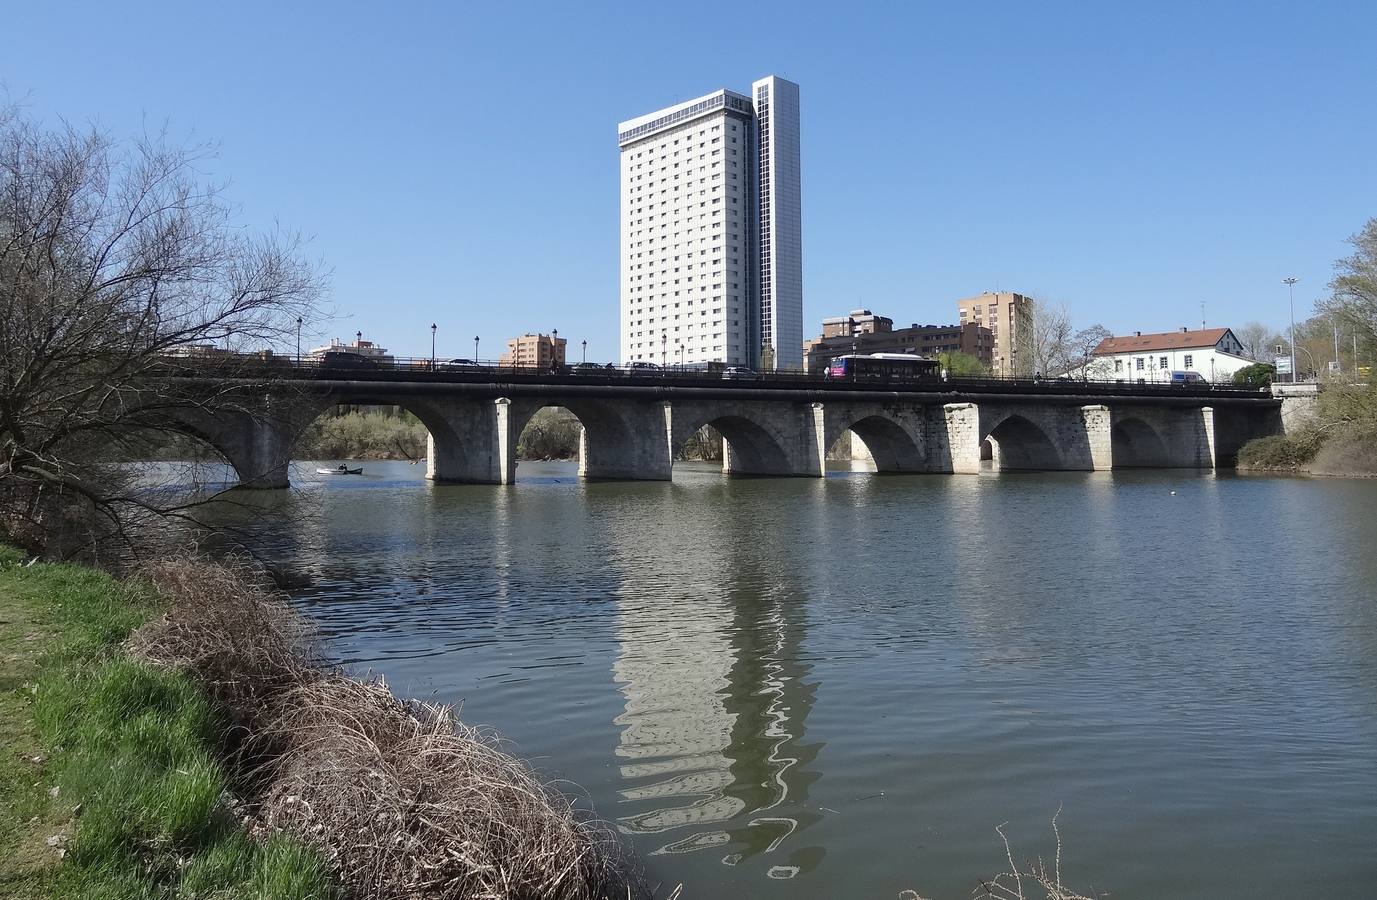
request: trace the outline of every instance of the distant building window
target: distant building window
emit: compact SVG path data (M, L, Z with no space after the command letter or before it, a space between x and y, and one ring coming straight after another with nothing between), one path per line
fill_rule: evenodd
M1144 368L1144 358L1140 357L1135 359L1135 369L1138 371L1142 371Z
M1159 359L1159 368L1164 369L1168 368L1169 362L1167 356L1161 356Z
M1188 354L1184 356L1184 366L1188 369L1193 367L1193 356Z
M1114 360L1114 372L1121 372L1123 367L1123 361L1118 359Z

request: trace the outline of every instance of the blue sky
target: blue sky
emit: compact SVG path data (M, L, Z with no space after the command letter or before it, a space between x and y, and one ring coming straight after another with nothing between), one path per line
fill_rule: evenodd
M486 358L514 333L555 328L598 361L615 356L617 324L617 122L724 86L742 91L764 74L780 74L802 85L805 335L817 332L820 318L864 305L904 323L953 322L956 298L994 288L1032 293L1068 305L1078 326L1099 322L1118 332L1198 325L1203 300L1210 325L1286 321L1285 275L1298 277L1297 316L1307 315L1350 236L1377 212L1377 2L1344 3L740 4L77 3L7 4L0 82L39 119L98 123L120 137L168 122L175 137L219 143L208 173L226 180L249 225L299 228L331 271L335 321L315 324L313 337L349 337L359 329L399 354L429 355L429 324L438 322L441 355L470 355L477 334Z

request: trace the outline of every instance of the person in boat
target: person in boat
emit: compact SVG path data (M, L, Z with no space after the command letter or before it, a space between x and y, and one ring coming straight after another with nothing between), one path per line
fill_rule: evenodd
M338 467L338 471L343 472L347 472L347 468L346 464L340 464Z

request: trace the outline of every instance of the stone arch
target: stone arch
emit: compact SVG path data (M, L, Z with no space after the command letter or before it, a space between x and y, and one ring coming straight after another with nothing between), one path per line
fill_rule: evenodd
M1114 468L1149 467L1167 467L1172 464L1166 442L1154 427L1141 418L1134 416L1114 419L1111 429L1112 463Z
M539 410L549 407L564 407L578 419L581 429L579 448L579 474L586 479L666 480L670 477L663 403L658 401L592 400L586 398L553 396L549 399L498 400L497 404L506 410L506 423L502 430L505 446L502 450L504 469L501 482L514 482L517 465L516 446L522 431Z
M246 406L242 409L223 408L209 409L190 405L180 408L160 408L142 419L145 428L181 433L207 444L221 455L234 471L241 488L288 488L288 469L296 419L284 414L289 410L265 408L261 411L252 411Z
M921 417L915 422L903 423L903 414L877 409L849 409L835 416L829 416L824 441L829 450L848 432L864 445L875 465L877 473L885 474L921 472L927 470Z
M671 404L669 446L671 457L703 426L710 425L722 435L724 441L723 472L730 475L749 476L822 475L821 453L817 446L817 432L811 404L738 401L718 403L677 402Z
M489 440L484 440L479 428L493 428L491 402L428 398L408 395L396 396L380 394L352 394L347 397L323 400L293 435L293 446L303 430L316 420L331 406L387 406L400 408L415 416L427 428L426 478L439 482L480 482L494 480L487 474L496 468Z
M1011 412L981 435L982 440L987 439L991 442L994 468L1002 470L1053 470L1063 468L1062 457L1055 444L1045 430L1023 415Z

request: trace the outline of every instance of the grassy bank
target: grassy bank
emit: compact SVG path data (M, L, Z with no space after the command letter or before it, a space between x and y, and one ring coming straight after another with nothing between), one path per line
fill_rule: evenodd
M18 552L0 549L0 647L6 652L0 722L6 757L0 769L0 896L26 898L346 898L634 898L650 896L612 835L487 736L463 724L445 707L396 698L379 679L358 680L320 664L312 651L311 632L278 595L245 573L200 561L174 560L147 565L138 581L120 582L89 569L70 565L24 564Z
M322 861L303 846L282 837L259 843L250 839L232 807L229 772L219 760L221 727L217 711L193 679L135 660L122 650L122 641L166 603L147 583L122 584L94 570L76 566L43 564L24 566L18 551L0 547L0 645L5 651L0 717L6 759L0 769L0 893L13 897L223 897L326 898L335 893Z

